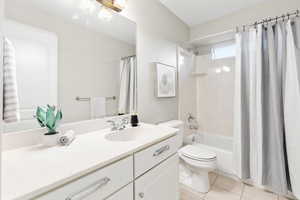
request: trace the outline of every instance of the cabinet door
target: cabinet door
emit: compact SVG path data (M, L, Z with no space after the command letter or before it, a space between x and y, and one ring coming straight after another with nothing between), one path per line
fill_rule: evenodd
M105 200L133 200L133 185L132 183L128 185L118 192L113 195L107 199Z
M179 159L177 154L174 155L162 163L145 174L135 181L135 199L138 200L178 200L179 198Z

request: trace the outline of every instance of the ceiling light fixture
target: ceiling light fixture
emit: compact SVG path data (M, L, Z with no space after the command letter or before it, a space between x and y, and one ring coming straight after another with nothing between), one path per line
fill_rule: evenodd
M88 17L91 16L96 15L98 18L104 21L110 21L114 15L113 11L117 12L121 12L125 7L127 2L127 0L81 0L79 4L79 9L83 12L82 14L76 13L72 16L73 21L74 20L78 20L83 14L83 17L87 17L86 23L87 25L89 20Z
M96 1L100 3L104 6L117 12L121 12L125 7L126 3L126 0L98 0Z

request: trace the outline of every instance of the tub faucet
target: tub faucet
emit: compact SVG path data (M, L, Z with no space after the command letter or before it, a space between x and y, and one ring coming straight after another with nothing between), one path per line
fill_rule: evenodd
M188 119L187 117L188 125L189 129L194 130L198 130L199 127L197 119L190 113L188 113Z

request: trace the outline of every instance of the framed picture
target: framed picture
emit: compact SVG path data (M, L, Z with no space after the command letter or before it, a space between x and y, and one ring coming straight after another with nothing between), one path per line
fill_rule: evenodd
M177 69L174 67L166 65L160 63L156 63L156 77L157 75L156 82L156 89L157 97L160 98L176 97L176 75Z

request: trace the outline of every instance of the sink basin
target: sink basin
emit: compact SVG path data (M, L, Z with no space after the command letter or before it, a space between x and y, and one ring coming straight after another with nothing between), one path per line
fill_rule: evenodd
M143 135L141 131L138 127L134 128L129 128L119 131L115 131L110 133L105 136L105 140L106 139L110 141L117 141L121 142L132 141L136 140L142 137L143 137Z

